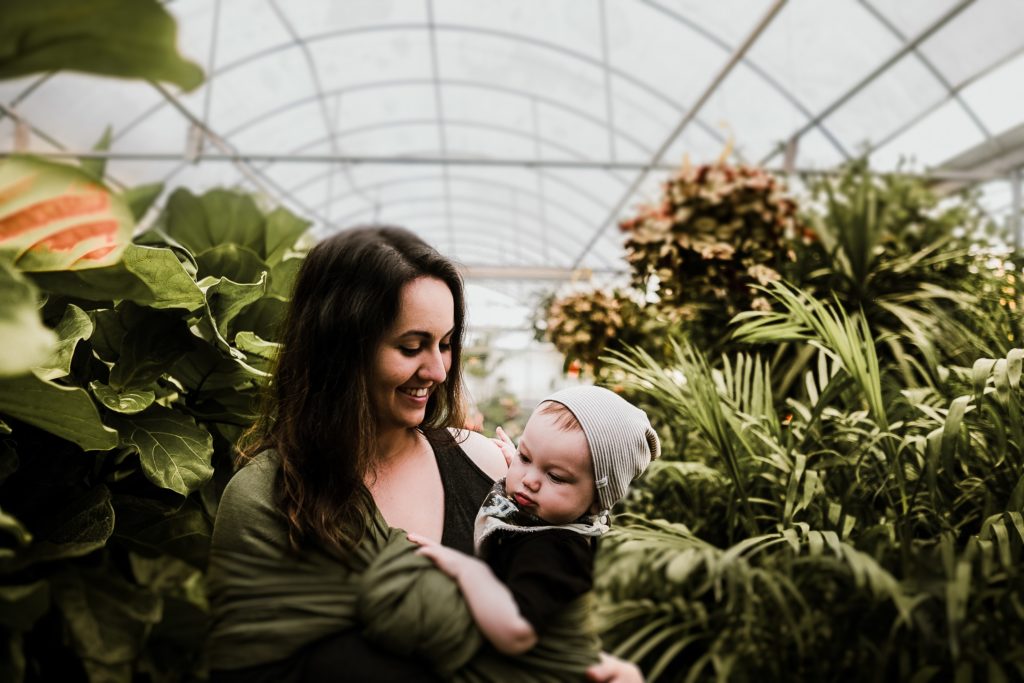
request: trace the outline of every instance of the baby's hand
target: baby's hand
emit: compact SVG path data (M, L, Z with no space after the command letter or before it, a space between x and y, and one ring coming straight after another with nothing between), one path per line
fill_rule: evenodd
M475 558L416 534L408 533L407 539L419 546L416 554L424 556L431 560L441 571L455 580L461 571L470 563L475 562Z
M510 465L516 453L516 446L500 426L496 428L496 436L492 440L499 448L506 461L506 465Z

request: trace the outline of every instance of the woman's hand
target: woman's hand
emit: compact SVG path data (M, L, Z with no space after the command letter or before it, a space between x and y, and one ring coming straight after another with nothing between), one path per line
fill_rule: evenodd
M517 450L515 445L500 426L496 428L496 436L490 440L497 445L506 461L507 466L511 464L512 460L515 456Z
M471 565L480 561L475 558L424 537L417 534L409 533L406 538L420 547L415 552L429 559L443 572L451 578L456 579Z
M587 679L599 683L644 683L644 678L642 673L636 665L601 651L599 663L587 668Z

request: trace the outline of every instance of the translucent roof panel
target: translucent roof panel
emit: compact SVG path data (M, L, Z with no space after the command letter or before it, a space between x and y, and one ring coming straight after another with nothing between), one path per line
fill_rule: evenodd
M113 132L107 171L122 187L157 181L199 192L219 185L253 190L310 218L320 236L359 223L385 221L406 224L487 277L486 286L510 297L569 280L577 267L616 278L625 270L618 221L659 196L661 181L682 159L709 163L730 149L733 161L781 167L788 142L793 169L830 169L869 148L873 166L886 171L911 157L920 171L958 174L985 184L986 205L994 212L1010 212L1007 174L1024 161L1024 108L1019 92L1024 73L1024 4L1017 0L733 0L715 3L698 0L564 0L553 4L519 0L171 0L165 4L179 23L179 50L204 68L208 79L190 94L168 86L65 73L0 82L0 146L15 149L15 116L29 126L28 150L66 156L91 148L109 125Z

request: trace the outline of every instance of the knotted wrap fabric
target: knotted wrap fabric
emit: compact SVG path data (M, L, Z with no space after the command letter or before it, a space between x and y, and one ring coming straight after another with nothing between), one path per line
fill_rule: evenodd
M514 681L581 681L587 666L596 662L599 645L587 623L589 611L585 597L554 619L535 649L514 659L499 654L484 642L454 581L437 569L428 559L415 554L416 546L407 540L403 531L389 528L378 513L369 520L367 534L352 555L349 568L326 553L308 551L297 557L288 551L286 525L274 502L274 481L277 471L277 458L268 451L234 476L222 499L215 528L208 578L212 623L207 654L211 669L236 669L282 660L321 638L353 628L360 629L365 638L399 656L421 658L447 679L472 683Z

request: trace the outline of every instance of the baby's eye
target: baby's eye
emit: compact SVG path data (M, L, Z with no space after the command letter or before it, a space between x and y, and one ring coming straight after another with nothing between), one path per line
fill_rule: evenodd
M567 480L553 473L549 473L549 478L555 483L566 483Z
M525 455L520 451L518 451L517 454L521 462L526 463L530 462L528 457Z

